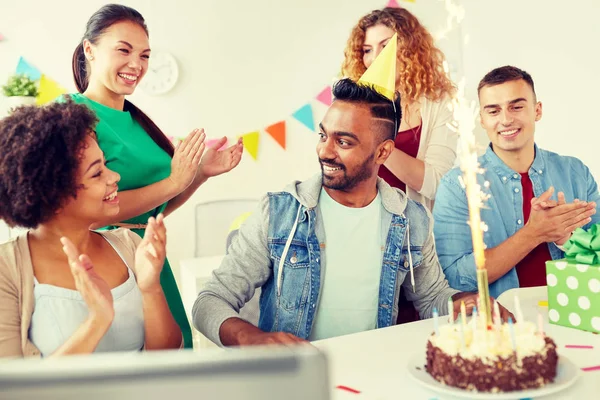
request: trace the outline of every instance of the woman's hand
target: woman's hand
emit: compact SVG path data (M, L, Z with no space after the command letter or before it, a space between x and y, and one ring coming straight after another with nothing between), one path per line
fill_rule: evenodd
M173 158L171 162L171 173L169 178L173 183L178 193L184 191L193 181L196 175L205 147L205 134L203 129L200 130L196 129L182 141L178 142L175 148Z
M162 290L160 282L160 275L165 261L166 253L166 228L164 224L164 217L160 213L157 218L151 217L149 218L147 227L142 241L139 245L136 251L135 258L136 279L139 288L142 293L158 290Z
M226 142L228 138L224 137L210 146L202 158L199 171L203 177L208 178L213 177L228 172L237 166L241 159L243 151L243 142L241 138L233 145L223 150L219 150Z
M62 237L63 251L67 255L71 272L74 278L75 285L85 302L89 310L89 316L94 322L98 322L104 324L108 327L112 322L115 314L112 294L109 286L96 272L90 258L84 254L80 254L75 245L67 237Z

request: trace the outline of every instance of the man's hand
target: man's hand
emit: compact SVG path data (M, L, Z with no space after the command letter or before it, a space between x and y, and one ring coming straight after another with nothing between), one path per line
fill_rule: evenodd
M240 346L265 345L291 345L306 344L309 342L305 340L293 335L293 334L282 332L262 332L258 333L254 333L240 336Z
M464 302L466 307L467 315L472 315L473 307L477 305L478 293L466 292L461 292L452 296L453 304L453 319L457 320L460 316L461 309L460 311L461 302ZM509 317L515 322L515 316L498 302L501 320L507 322ZM490 312L492 312L493 317L493 305L496 300L490 296L490 303L491 307Z
M532 205L530 217L525 227L530 231L533 237L541 243L548 242L554 242L559 245L564 244L570 237L572 232L576 229L584 226L591 221L591 216L596 213L596 203L576 200L572 203L566 203L564 193L558 192L558 202L550 199L555 189L551 187L538 198L532 199Z
M265 345L285 345L290 346L292 345L307 344L307 341L289 333L281 332L265 332L253 325L239 318L234 317L226 320L222 323L219 332L221 343L225 346L242 346Z

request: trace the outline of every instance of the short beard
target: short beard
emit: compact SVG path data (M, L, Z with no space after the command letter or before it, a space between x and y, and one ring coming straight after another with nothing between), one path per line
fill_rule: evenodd
M338 164L342 169L344 176L337 182L331 182L324 173L323 166L323 160L319 160L320 162L323 179L323 186L330 189L337 190L345 192L349 192L353 189L360 183L371 178L373 176L374 172L370 165L374 159L374 154L371 154L358 168L358 173L352 176L348 176L345 166Z

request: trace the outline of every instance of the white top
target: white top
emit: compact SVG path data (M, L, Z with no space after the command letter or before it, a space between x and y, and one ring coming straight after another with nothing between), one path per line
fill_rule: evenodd
M87 305L78 291L47 284L40 284L35 278L34 283L34 292L35 304L29 332L29 337L32 342L40 351L43 357L50 355L66 342L86 319L89 313ZM133 273L128 265L129 278L124 283L111 290L114 303L115 315L112 325L97 346L95 352L105 352L116 351L121 352L141 350L144 346L145 336L142 296Z
M362 208L349 208L336 202L322 188L319 200L319 208L323 219L327 252L327 260L325 269L321 274L322 278L319 301L310 340L317 340L374 329L377 321L378 299L383 253L381 234L381 218L382 206L380 194L367 206Z
M458 133L448 128L448 123L453 121L452 111L450 110L451 100L447 97L435 103L424 97L420 100L422 124L421 137L418 152L416 158L423 161L425 165L424 178L422 188L418 192L407 186L406 191L409 198L421 203L431 210L440 179L454 166L457 154Z

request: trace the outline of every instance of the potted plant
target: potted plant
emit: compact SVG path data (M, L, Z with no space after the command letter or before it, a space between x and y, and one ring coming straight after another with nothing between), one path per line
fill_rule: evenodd
M2 86L3 95L8 98L9 104L13 107L21 105L30 105L35 104L36 97L38 94L38 89L35 81L31 79L26 75L22 74L17 74L10 77L5 85Z

